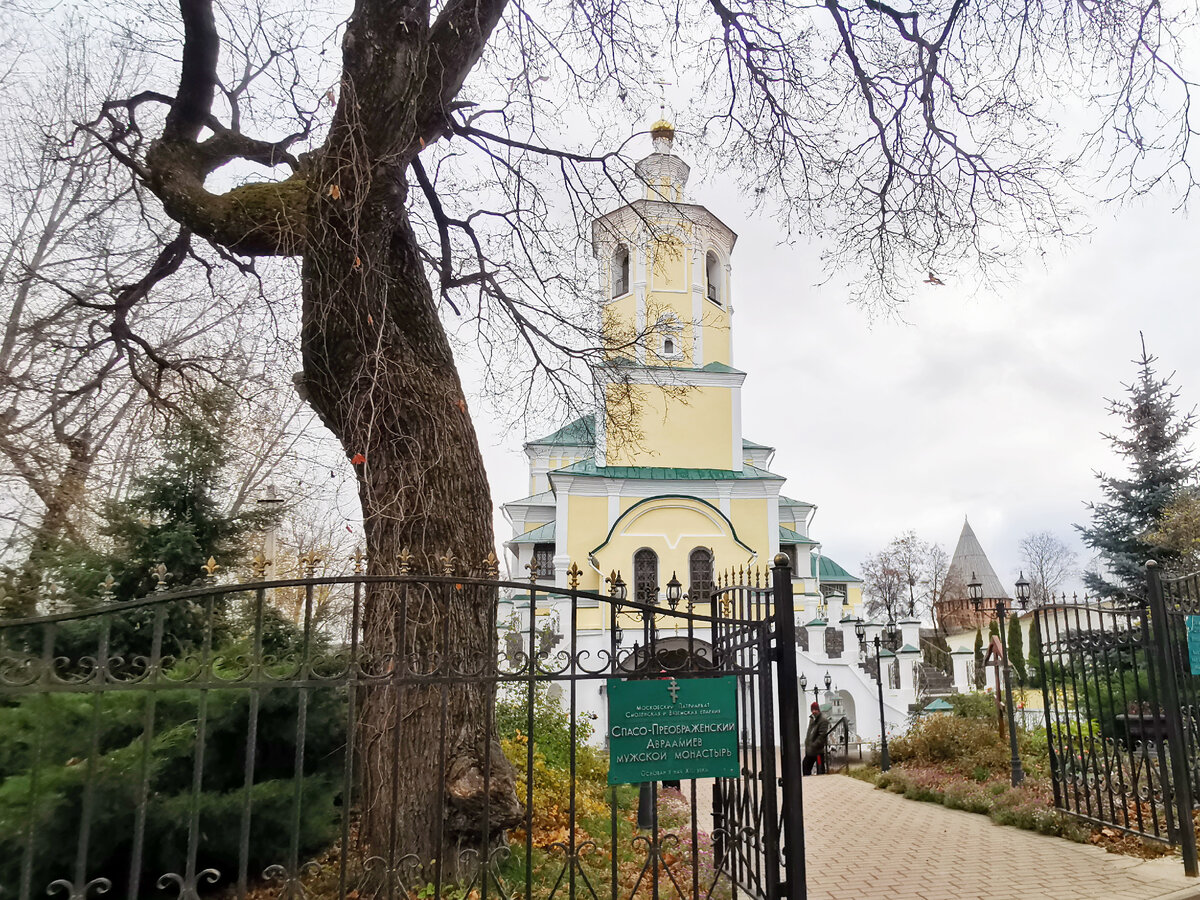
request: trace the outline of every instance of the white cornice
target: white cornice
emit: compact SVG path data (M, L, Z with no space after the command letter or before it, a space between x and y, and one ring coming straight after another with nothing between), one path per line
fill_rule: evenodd
M615 381L634 384L648 384L669 387L698 387L709 386L734 388L741 387L747 374L741 372L712 372L695 369L682 369L671 367L654 367L623 365L621 366L605 366L597 372L616 372Z

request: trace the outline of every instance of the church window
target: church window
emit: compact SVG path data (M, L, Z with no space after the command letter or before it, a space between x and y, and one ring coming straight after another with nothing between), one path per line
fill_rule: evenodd
M689 597L695 603L709 602L712 594L714 577L712 552L706 548L695 548L689 556Z
M612 262L612 297L619 297L629 292L630 276L630 255L627 246L621 245L615 251Z
M536 569L539 580L553 580L555 576L554 558L555 554L555 545L548 543L534 545L533 560L536 564Z
M670 356L675 354L675 343L673 338L668 337L663 340L663 350L665 356Z
M720 262L715 252L709 251L706 255L705 271L707 296L709 300L720 305L722 301L720 288L721 282Z
M641 549L634 554L634 600L643 603L657 603L658 585L658 557L654 551L649 549Z

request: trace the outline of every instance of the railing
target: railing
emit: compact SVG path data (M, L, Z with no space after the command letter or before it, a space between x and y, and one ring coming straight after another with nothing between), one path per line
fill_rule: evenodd
M788 687L772 675L771 589L726 588L707 614L626 600L586 591L462 574L450 558L436 575L354 575L197 586L0 624L0 895L25 900L59 891L68 899L169 897L196 900L207 891L225 897L458 898L639 897L646 885L669 885L673 900L779 898L782 873L791 900L804 897L803 872L781 873L775 794L760 787L775 783L774 698ZM735 681L740 775L716 779L712 804L699 801L697 779L682 781L679 794L649 791L649 829L632 834L627 816L638 803L636 789L609 784L593 721L607 727L603 690L609 682L657 678L666 699L675 680L726 678ZM527 595L528 614L520 629L496 632L497 601L504 589ZM300 611L295 623L278 611L286 599Z
M953 658L950 653L927 638L920 638L920 648L922 652L922 661L949 676L953 677Z
M848 717L842 716L831 728L826 749L826 772L832 774L846 771L849 767L849 747L851 740Z

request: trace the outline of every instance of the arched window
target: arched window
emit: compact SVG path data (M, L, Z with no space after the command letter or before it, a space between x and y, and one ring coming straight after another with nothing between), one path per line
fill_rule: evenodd
M714 565L712 552L708 549L700 547L693 550L689 557L689 596L693 603L709 602L712 595L714 576Z
M722 301L720 288L722 280L720 262L715 252L709 251L706 256L705 267L707 297L711 301L720 305Z
M621 244L614 253L612 261L612 297L619 297L629 292L630 276L630 255L627 247Z
M654 551L649 549L641 549L634 554L634 600L643 603L653 603L657 601L658 589L658 557Z

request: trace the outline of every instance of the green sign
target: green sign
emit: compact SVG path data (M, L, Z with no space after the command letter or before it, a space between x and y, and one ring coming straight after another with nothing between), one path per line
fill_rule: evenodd
M1200 675L1200 616L1188 614L1185 618L1190 674L1195 675Z
M736 715L736 677L715 678L661 678L642 680L607 680L609 761L608 784L719 777L736 777L739 772Z

